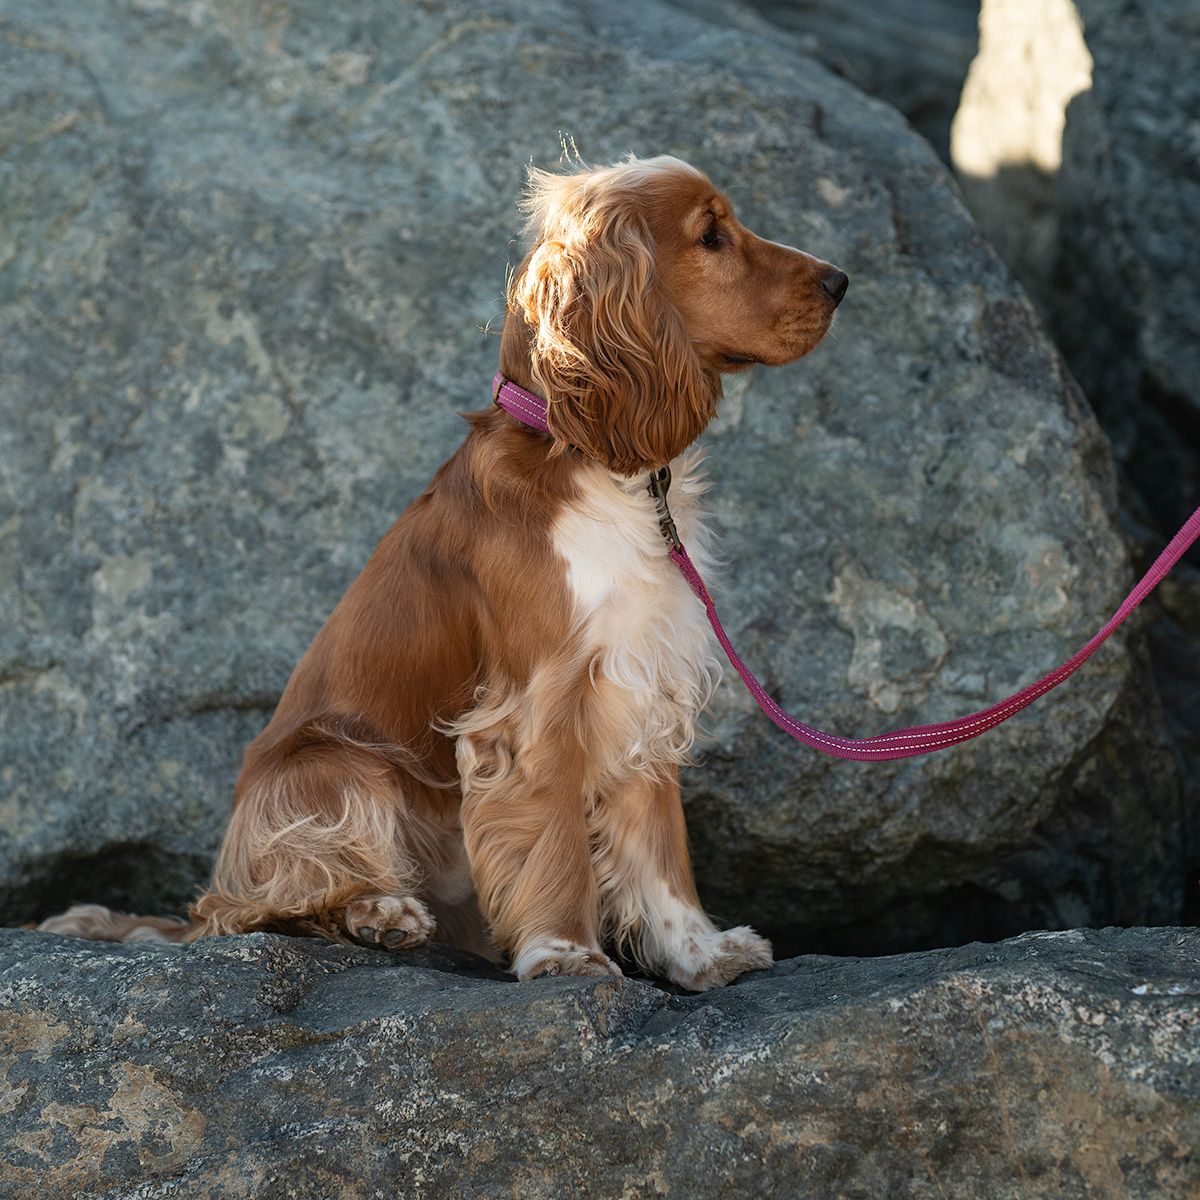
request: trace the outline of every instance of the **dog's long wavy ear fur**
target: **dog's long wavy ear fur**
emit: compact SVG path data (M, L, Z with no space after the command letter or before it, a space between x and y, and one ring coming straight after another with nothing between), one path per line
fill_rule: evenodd
M636 180L623 181L618 167L563 176L532 170L526 206L536 241L524 269L511 283L510 305L529 325L532 376L548 405L548 419L559 453L571 444L620 474L630 475L664 465L696 439L713 416L720 393L719 377L705 372L690 345L678 313L661 298L656 284L653 245L636 196Z

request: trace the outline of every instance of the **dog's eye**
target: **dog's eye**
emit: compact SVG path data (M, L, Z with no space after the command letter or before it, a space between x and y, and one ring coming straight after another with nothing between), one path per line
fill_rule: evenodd
M720 248L723 239L718 225L714 221L700 238L700 244L706 248L712 250Z

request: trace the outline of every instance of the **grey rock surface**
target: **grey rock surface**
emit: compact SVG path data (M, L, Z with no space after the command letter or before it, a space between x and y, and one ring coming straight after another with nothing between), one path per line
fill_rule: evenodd
M1200 216L1200 8L1186 0L1153 0L1131 5L1108 0L1083 0L1079 9L1084 38L1093 61L1092 87L1071 101L1064 130L1060 183L1060 255L1056 267L1060 291L1051 321L1058 343L1099 414L1119 458L1159 527L1169 535L1200 502L1200 240L1195 235ZM1200 661L1200 644L1193 644L1193 657Z
M0 603L0 878L4 920L26 921L82 899L153 912L182 908L204 876L221 833L242 747L263 724L291 668L378 538L462 436L456 411L483 407L495 361L506 263L517 260L515 203L525 161L554 164L562 129L592 162L667 150L709 169L751 227L839 262L854 279L835 334L804 364L735 381L706 440L729 567L713 585L736 645L787 707L848 736L956 716L1004 696L1066 658L1104 621L1130 580L1115 522L1109 448L1025 298L972 223L935 155L898 115L799 54L787 37L734 30L658 5L475 2L412 6L294 3L6 0L0 21ZM789 948L894 949L1052 925L1175 921L1182 890L1181 812L1155 695L1134 646L1117 638L1074 681L986 739L931 759L868 765L834 763L786 741L729 680L716 703L711 748L684 784L702 894L717 915L758 925Z
M1105 419L1117 450L1163 525L1194 508L1200 495L1200 243L1192 233L1200 222L1200 80L1195 69L1200 38L1200 9L1184 0L1127 6L1100 0L1086 0L1081 10L1085 39L1094 62L1092 88L1072 102L1064 132L1062 232L1062 295L1055 323L1066 356Z
M218 939L188 947L101 945L14 931L0 931L0 1193L11 1200L228 1200L516 1197L785 1197L801 1200L971 1197L975 1200L1070 1200L1102 1196L1185 1200L1200 1182L1200 932L1193 929L1110 930L1027 935L1013 941L871 960L812 957L788 961L718 993L682 997L637 980L553 979L518 985L464 957L420 952L398 962L373 952L263 935Z
M1200 240L1200 73L1196 70L1200 31L1200 9L1190 0L984 0L980 54L972 66L955 127L954 162L964 174L964 188L983 225L1038 298L1058 343L1114 442L1116 454L1160 525L1172 533L1200 497Z
M1154 611L1155 619L1147 631L1154 677L1167 717L1167 729L1184 766L1184 844L1186 848L1186 884L1183 919L1190 924L1200 924L1200 705L1195 700L1200 691L1200 570L1184 562L1163 585Z
M954 126L953 155L969 205L1003 257L1028 288L1111 440L1121 469L1123 506L1144 567L1200 501L1200 239L1200 79L1196 70L1200 33L1200 9L1188 0L984 0L979 54L970 71ZM1184 564L1149 611L1154 619L1151 641L1155 679L1168 708L1171 734L1185 764L1191 911L1200 914L1200 624L1195 615L1196 574Z
M1092 65L1074 0L1045 0L1044 4L1018 0L987 0L980 11L978 51L970 66L955 115L951 137L951 158L970 208L1005 261L1018 276L1045 313L1053 306L1059 238L1058 186L1063 150L1063 130L1069 103L1092 86Z
M934 147L944 161L949 161L949 131L966 74L977 48L978 0L878 0L850 8L839 0L749 0L750 6L767 19L806 38L806 48L822 62L864 90L896 107Z

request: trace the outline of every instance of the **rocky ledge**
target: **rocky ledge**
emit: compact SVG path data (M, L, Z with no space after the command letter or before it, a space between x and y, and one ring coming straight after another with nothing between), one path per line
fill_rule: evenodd
M187 946L96 944L9 929L0 935L0 1194L11 1198L391 1197L564 1196L1008 1197L1195 1196L1200 1118L1200 930L1162 928L1032 933L1006 942L871 959L799 957L717 993L686 997L641 980L552 979L521 985L477 960L436 948L401 957L261 934Z

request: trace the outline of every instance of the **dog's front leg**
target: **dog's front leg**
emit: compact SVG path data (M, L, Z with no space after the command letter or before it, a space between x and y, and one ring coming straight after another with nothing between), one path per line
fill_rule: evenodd
M592 817L592 843L597 847L596 872L601 890L602 924L606 938L628 949L645 968L693 992L723 985L745 972L772 966L772 945L747 926L721 931L703 911L694 883L676 765L669 765L654 776L638 776L615 786L596 807Z
M621 975L620 969L600 950L598 896L591 864L583 799L582 756L573 722L564 721L561 726L541 727L537 737L522 737L513 722L460 735L458 758L463 790L462 826L476 894L495 941L509 957L512 970L523 980L545 975Z

